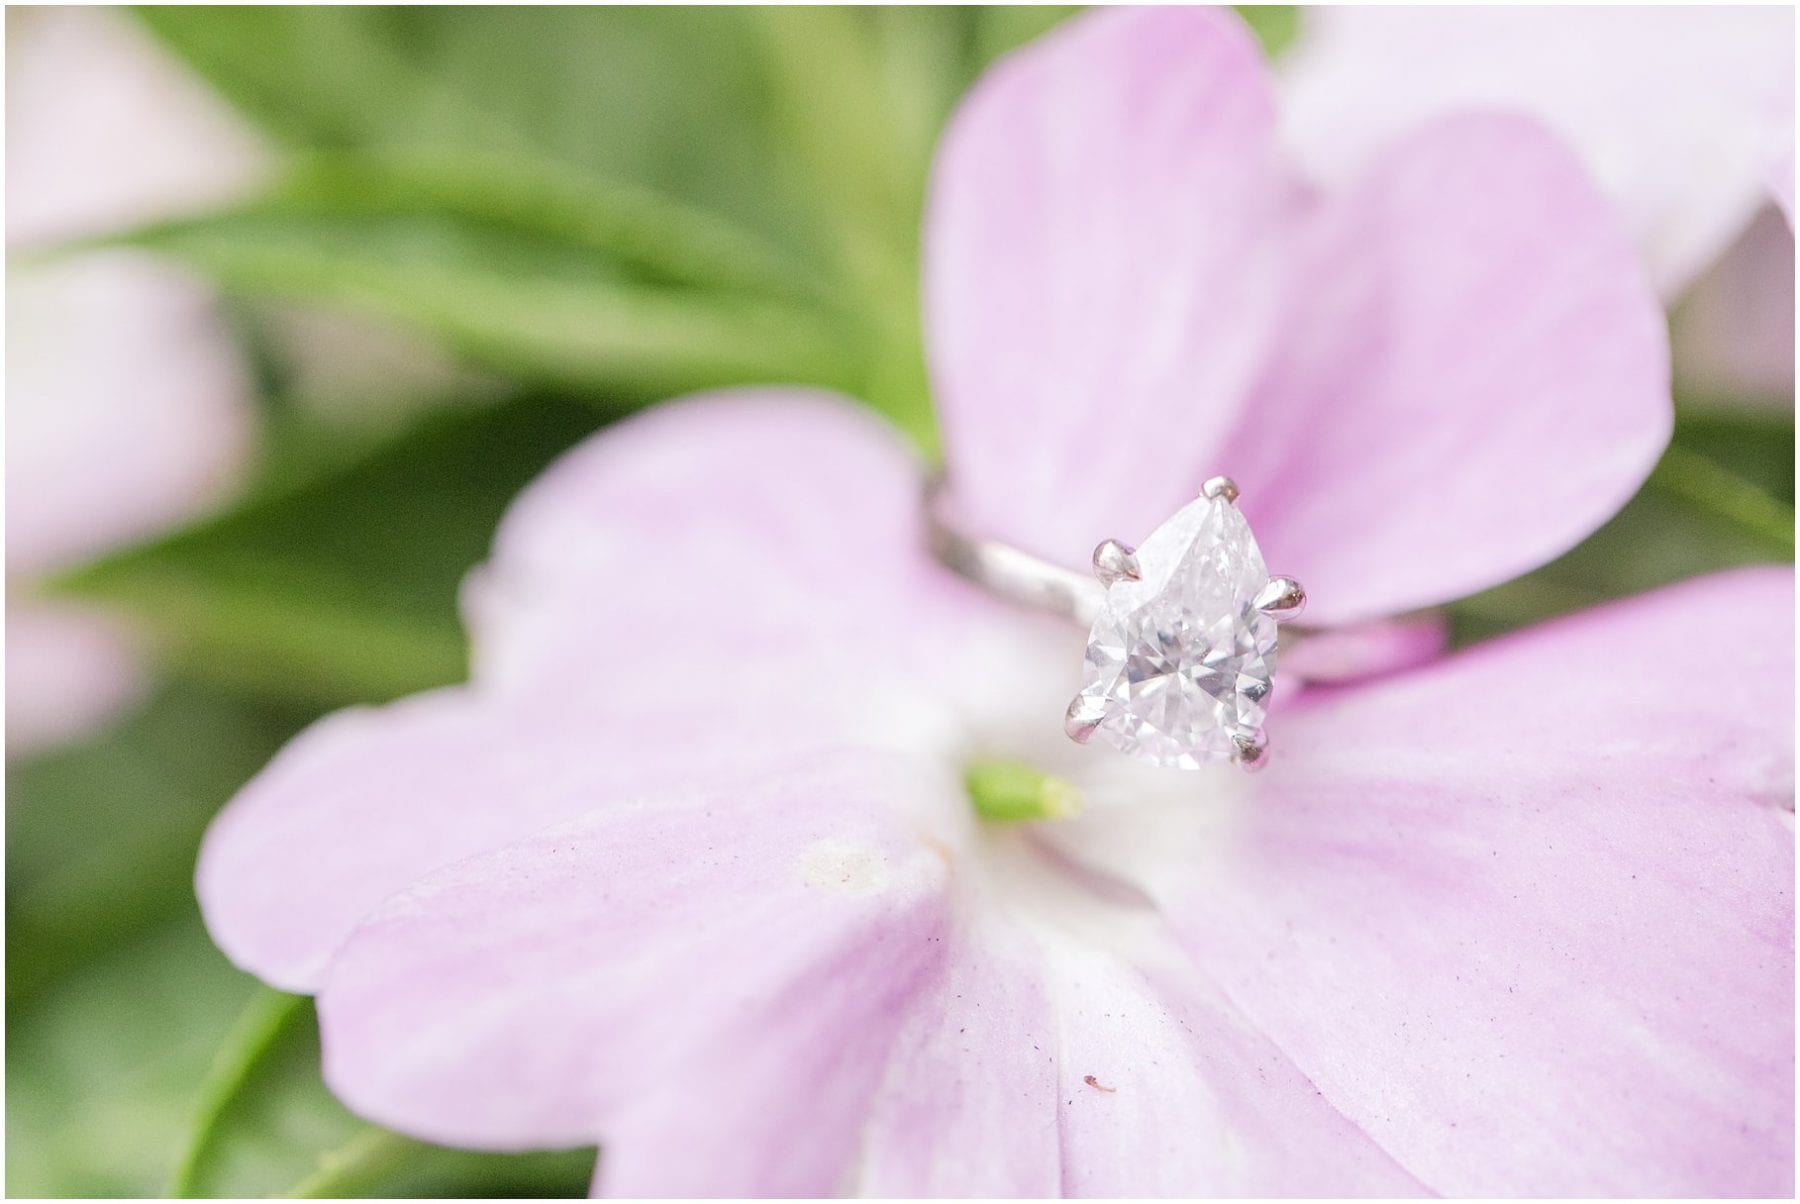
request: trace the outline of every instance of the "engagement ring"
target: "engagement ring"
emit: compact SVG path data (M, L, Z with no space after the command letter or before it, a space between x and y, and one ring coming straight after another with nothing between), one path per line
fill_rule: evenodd
M1265 763L1268 745L1263 723L1276 672L1279 625L1300 615L1307 597L1298 580L1268 574L1259 548L1237 504L1238 488L1227 476L1206 481L1200 496L1167 519L1135 548L1109 538L1094 548L1092 577L1063 568L1010 546L961 533L945 516L943 481L934 481L926 497L932 550L939 560L958 574L1007 600L1060 614L1089 628L1081 689L1068 706L1065 726L1069 737L1084 744L1097 737L1120 751L1159 766L1189 769L1227 760L1253 771Z

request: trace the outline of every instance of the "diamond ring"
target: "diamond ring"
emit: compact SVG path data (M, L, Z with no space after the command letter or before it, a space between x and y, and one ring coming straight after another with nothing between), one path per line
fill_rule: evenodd
M1262 722L1275 679L1279 626L1301 614L1306 592L1292 577L1270 576L1249 525L1237 507L1238 488L1227 476L1206 481L1200 496L1163 522L1136 549L1109 538L1093 550L1093 576L1076 573L1004 544L963 534L944 518L941 478L927 492L928 531L933 552L947 568L1005 599L1062 615L1089 628L1082 687L1068 707L1065 728L1071 738L1083 744L1097 738L1129 755L1159 766L1190 769L1227 760L1253 772L1265 763L1268 745Z

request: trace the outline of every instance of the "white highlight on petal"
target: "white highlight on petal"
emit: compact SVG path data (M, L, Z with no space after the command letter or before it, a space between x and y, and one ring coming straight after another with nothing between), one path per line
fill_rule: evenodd
M854 897L864 897L880 893L888 884L891 877L886 858L877 851L826 838L807 846L798 859L799 876L809 887Z

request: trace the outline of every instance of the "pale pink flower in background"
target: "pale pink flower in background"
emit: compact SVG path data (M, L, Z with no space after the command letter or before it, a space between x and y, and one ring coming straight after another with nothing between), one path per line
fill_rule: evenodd
M1732 6L1498 8L1345 6L1305 10L1300 35L1283 61L1284 138L1316 178L1337 181L1355 173L1388 141L1419 124L1468 110L1518 110L1536 116L1570 142L1623 215L1665 297L1674 297L1735 240L1763 205L1792 194L1794 142L1794 15L1791 8Z
M327 1082L356 1112L422 1138L503 1149L601 1142L595 1188L614 1194L1782 1194L1792 1189L1792 577L1745 571L1617 605L1360 687L1281 694L1273 765L1260 776L1156 770L1063 738L1062 710L1077 683L1083 633L1000 606L945 573L924 552L918 461L873 417L834 397L769 389L668 404L575 449L516 502L465 599L475 661L471 684L327 718L296 740L219 817L203 846L197 884L209 928L232 960L282 988L318 993ZM1089 14L993 69L956 115L939 157L925 234L928 349L957 503L976 526L1073 564L1104 534L1137 539L1216 471L1232 472L1271 565L1307 581L1316 615L1343 620L1390 614L1498 581L1567 547L1631 494L1667 438L1667 370L1656 301L1610 211L1558 143L1519 119L1459 120L1410 136L1332 197L1308 195L1273 150L1276 114L1257 49L1228 13L1172 9ZM971 763L1018 759L1073 781L1089 804L1078 820L1007 827L976 820L962 778Z
M32 751L80 736L139 693L144 683L134 641L120 620L66 602L33 599L30 580L179 523L229 494L253 451L252 395L246 370L205 289L140 256L96 252L51 267L12 272L7 283L7 741L9 752Z
M1676 376L1700 395L1792 403L1794 344L1794 14L1791 7L1350 7L1303 9L1301 34L1283 62L1284 136L1316 178L1337 181L1361 169L1380 147L1409 128L1462 111L1523 111L1545 122L1572 145L1621 211L1666 300L1686 297L1674 329Z
M126 252L95 252L7 272L7 740L9 752L36 750L83 734L138 694L144 682L131 635L118 620L77 606L33 599L30 580L187 520L225 497L241 477L254 448L254 410L247 366L203 285L161 263ZM239 195L266 172L266 155L256 137L122 14L99 9L12 9L7 12L7 239L9 252L183 212Z
M1772 206L1764 209L1724 255L1692 284L1671 316L1675 377L1689 396L1700 402L1758 402L1791 408L1794 400L1795 334L1795 241L1791 220Z
M7 336L7 747L12 754L42 750L81 737L142 693L147 686L143 636L121 618L68 602L33 597L33 580L190 521L234 495L251 468L256 450L255 397L244 356L205 283L152 256L108 249L9 269ZM275 157L259 136L125 14L98 8L7 10L7 241L12 253L200 211L244 197L273 178ZM262 311L268 341L290 371L292 396L319 421L366 427L396 423L445 395L493 392L432 347L366 319L290 307Z
M265 178L271 158L261 139L200 81L159 47L128 15L103 8L17 7L7 11L7 244L12 248L113 231L151 220L202 210L246 194Z

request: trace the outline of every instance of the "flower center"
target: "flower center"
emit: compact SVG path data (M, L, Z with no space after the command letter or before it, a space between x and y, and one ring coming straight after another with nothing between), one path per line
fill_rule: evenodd
M1008 823L1071 818L1081 810L1085 802L1078 788L1063 778L1048 774L1022 762L986 760L969 765L964 774L964 787L978 817L989 822Z

